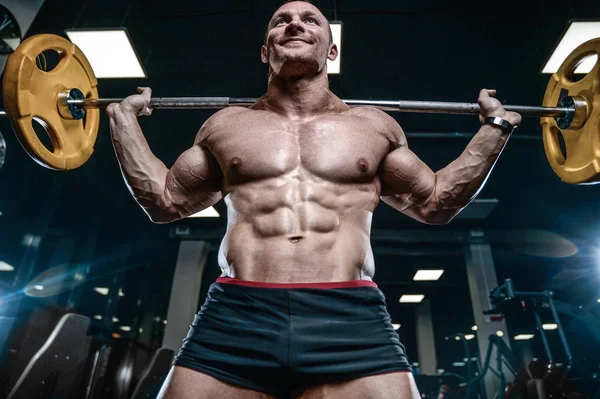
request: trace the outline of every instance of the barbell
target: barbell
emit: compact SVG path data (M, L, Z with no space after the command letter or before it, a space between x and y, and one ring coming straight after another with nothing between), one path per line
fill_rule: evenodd
M8 116L20 143L33 160L45 167L56 170L70 170L82 166L92 155L100 122L100 109L123 98L98 98L98 82L88 60L76 45L57 35L42 34L28 37L8 58L3 77L3 98L5 111L0 111ZM505 110L517 112L526 117L539 117L547 160L555 173L563 182L571 184L590 184L600 181L600 58L591 71L580 80L573 79L576 68L587 57L600 54L600 37L583 43L568 56L557 72L550 77L541 106L504 105ZM433 101L401 101L342 100L350 106L371 106L387 111L457 114L480 114L478 103L437 102ZM233 106L250 106L258 99L252 98L208 97L179 97L175 98L152 98L150 105L152 109L217 109ZM50 71L44 71L35 64L38 56L48 50L55 50L60 56L56 67ZM46 149L33 128L33 120L38 121L45 128L52 143L53 150ZM565 154L561 148L559 134L564 139Z

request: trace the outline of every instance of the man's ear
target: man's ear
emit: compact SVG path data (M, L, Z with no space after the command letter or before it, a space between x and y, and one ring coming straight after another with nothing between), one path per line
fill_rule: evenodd
M338 48L336 44L332 44L329 51L328 56L327 58L332 61L333 61L337 58L338 54Z
M268 55L266 45L263 45L261 48L261 59L264 64L267 64L268 62Z

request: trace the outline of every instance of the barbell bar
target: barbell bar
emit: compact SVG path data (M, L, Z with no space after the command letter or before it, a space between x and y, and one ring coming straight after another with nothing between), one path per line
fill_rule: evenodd
M402 100L396 101L374 100L341 100L350 106L369 106L388 111L394 111L418 113L463 114L480 114L480 108L477 103L422 101L408 101ZM151 99L150 105L151 109L219 109L231 106L250 106L256 102L258 98L212 97L162 97ZM504 110L517 112L523 116L534 117L548 117L567 118L575 114L576 107L548 107L538 106L504 105ZM110 104L121 102L125 98L102 98L98 99L84 99L80 100L68 99L65 104L81 108L104 108Z
M99 109L121 101L125 98L99 98L97 80L87 59L76 45L57 35L42 34L33 36L22 42L8 58L3 77L3 98L6 111L0 111L8 116L23 147L35 161L50 169L67 170L79 167L91 157L99 126ZM579 63L589 56L600 53L600 37L582 44L570 54L548 83L541 106L503 105L505 110L517 112L525 117L539 117L546 155L552 169L565 182L571 184L588 184L600 181L600 61L583 79L575 80L573 74ZM476 103L421 101L342 100L349 106L370 106L386 111L453 114L480 114L480 106ZM256 102L257 98L215 97L164 97L151 99L151 109L217 109L233 106L250 106ZM47 50L55 50L61 55L57 66L48 73L36 67L37 56ZM32 127L32 120L42 121L52 142L53 150L46 149ZM560 134L564 138L564 153L558 138Z
M460 114L480 114L480 106L476 103L454 102L418 101L400 100L396 101L376 100L341 100L350 106L371 106L382 110L415 113ZM217 97L161 97L151 99L149 108L156 109L220 109L232 106L251 106L259 99L255 98ZM527 117L542 117L569 118L575 114L577 107L554 107L511 105L502 105L506 111L513 111ZM110 104L122 102L125 98L74 99L68 98L58 102L58 106L76 107L80 109L105 108ZM71 114L72 119L81 119L81 117ZM0 109L0 115L6 115L6 111Z

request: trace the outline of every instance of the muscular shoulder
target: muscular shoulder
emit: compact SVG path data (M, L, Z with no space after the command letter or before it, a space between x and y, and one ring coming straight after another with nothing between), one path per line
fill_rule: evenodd
M231 123L232 119L245 113L250 111L249 109L242 107L227 107L216 112L207 119L202 126L196 136L195 143L196 144L204 142L210 134L225 127Z
M376 132L385 136L390 141L391 149L394 149L398 147L407 145L406 137L403 130L395 119L385 112L373 107L354 107L350 112L354 115L367 119L372 125Z

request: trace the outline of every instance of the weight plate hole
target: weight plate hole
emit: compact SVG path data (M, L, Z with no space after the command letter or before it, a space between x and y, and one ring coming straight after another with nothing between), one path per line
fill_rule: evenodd
M85 112L83 117L82 120L83 126L85 131L86 130L87 132L87 112Z
M593 69L598 59L598 55L594 53L589 53L583 55L579 58L574 61L572 71L567 75L568 79L573 82L577 82L585 78L589 72Z
M566 159L567 157L566 147L564 139L563 134L560 130L556 129L558 130L557 135L559 145L563 158Z
M40 70L45 72L49 72L56 68L63 56L62 52L51 49L41 52L36 58L36 65Z
M35 132L37 136L40 141L46 148L49 152L54 152L54 147L48 132L48 124L40 118L35 118L35 116L32 120L32 125Z

